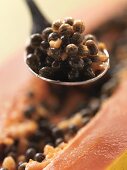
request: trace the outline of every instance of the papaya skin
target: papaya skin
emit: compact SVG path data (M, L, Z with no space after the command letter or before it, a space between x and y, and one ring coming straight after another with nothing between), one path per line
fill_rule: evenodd
M127 79L123 79L125 80L122 80L114 95L108 100L104 103L100 111L97 115L86 127L82 128L76 136L68 145L65 150L64 150L43 170L71 170L69 169L76 170L103 170L105 169L117 158L127 149L127 121L126 117L127 113L126 107L127 95L127 83Z
M121 156L112 162L112 164L105 170L126 170L127 168L127 151L125 151Z

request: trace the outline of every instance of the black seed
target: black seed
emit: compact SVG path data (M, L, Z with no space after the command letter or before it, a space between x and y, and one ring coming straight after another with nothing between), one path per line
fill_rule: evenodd
M36 56L43 57L44 53L45 52L41 50L43 49L37 48L36 48L34 53Z
M51 66L54 60L52 57L47 57L46 60L46 64L47 66Z
M62 42L61 47L64 48L69 44L70 44L70 40L68 36L61 36L61 38Z
M42 37L45 39L47 39L49 35L49 34L53 32L53 29L50 27L48 27L42 31Z
M44 136L44 133L38 130L35 134L29 137L29 140L33 142L37 142L41 140Z
M92 63L92 60L91 59L87 57L87 58L82 59L84 60L84 67L87 68L88 68L88 65L89 67Z
M57 31L62 24L62 21L61 20L57 20L53 22L52 26L53 30Z
M39 123L39 128L41 132L43 132L44 137L45 136L47 136L51 135L51 131L50 126L51 123L49 121L45 120L41 120ZM46 138L45 139L46 141Z
M88 67L84 69L84 78L89 79L94 78L95 77L95 73L93 72L92 68Z
M47 136L46 136L44 140L46 146L47 144L53 146L54 146L54 144L52 136L51 137Z
M87 40L86 43L87 48L89 49L90 55L97 55L98 51L98 47L97 46L93 40Z
M59 58L60 54L60 50L55 48L50 48L50 56L51 54L52 58L56 59Z
M89 51L87 47L83 45L79 45L78 50L78 54L81 56L88 56L89 55Z
M78 127L77 126L72 124L73 125L69 125L68 130L69 128L69 133L74 134L78 131Z
M80 112L80 113L82 116L83 117L87 117L92 115L92 110L89 108L84 108L86 109L82 109Z
M18 167L18 170L25 170L26 164L25 163L21 163Z
M33 159L36 153L36 150L33 148L29 148L28 150L27 148L26 155L26 160L29 161L29 159Z
M47 67L43 67L43 68L39 70L39 75L46 78L50 79L54 79L55 75L55 70L53 68Z
M39 147L37 142L31 141L29 139L28 148L33 148L37 150L38 150Z
M85 125L89 122L91 118L89 117L84 117L82 120L83 125Z
M97 41L95 36L90 34L86 34L88 35L85 35L85 41L90 40Z
M54 41L58 39L59 38L59 34L57 32L53 32L49 34L48 39L49 43L52 39Z
M107 97L111 96L111 95L114 91L116 88L118 84L118 80L115 78L111 78L109 81L102 86L101 94L104 95L108 96Z
M69 61L69 63L72 68L79 69L83 69L84 65L84 63L83 59L78 58L74 58L74 59Z
M39 123L39 128L44 131L49 130L49 122L46 120L40 120Z
M61 62L57 61L55 61L52 63L52 67L55 69L60 69Z
M72 35L73 31L72 27L68 24L62 24L59 29L59 33L62 35L67 35L68 36Z
M77 81L79 78L79 71L77 70L72 70L68 73L68 77L69 81Z
M63 142L63 138L57 138L55 142L56 147L57 146L61 143Z
M85 29L84 23L80 20L75 20L73 26L73 30L76 32L83 33Z
M41 47L44 51L45 50L48 48L49 48L50 45L49 45L48 41L42 41L41 43Z
M35 158L34 156L35 161L40 162L42 162L45 158L44 154L40 153L36 153Z
M36 111L36 110L35 106L31 105L27 107L26 107L24 111L24 116L28 118L31 118L33 113L37 112Z
M32 70L36 72L37 73L38 72L38 68L40 63L39 64L38 56L31 54L29 54L26 58L26 62Z
M78 45L83 42L84 36L81 34L77 32L76 32L72 35L71 39L71 43Z
M52 135L56 138L63 137L63 132L59 129L56 127L52 129Z
M26 47L27 56L29 54L33 54L34 52L34 48L30 45Z
M68 55L69 56L76 56L78 52L78 47L77 46L73 44L70 44L66 46L66 52Z
M42 39L41 35L39 34L34 34L32 35L31 36L31 44L33 47L37 47L40 46Z
M96 98L92 98L94 99L91 99L89 103L89 107L93 113L94 114L97 112L100 107L100 100Z
M64 22L65 20L65 24L66 23L72 26L74 22L74 19L72 17L69 17L65 18Z

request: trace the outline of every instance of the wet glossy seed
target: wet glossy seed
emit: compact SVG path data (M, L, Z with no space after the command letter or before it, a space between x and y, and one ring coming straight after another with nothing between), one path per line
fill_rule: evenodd
M101 94L104 95L105 93L106 96L110 96L114 91L116 88L118 84L118 80L115 78L111 78L109 81L102 86Z
M79 45L78 50L78 54L83 57L84 55L84 57L89 55L89 51L87 47L88 46L83 45Z
M52 63L52 67L56 69L60 69L61 63L59 61L55 61Z
M73 31L72 27L68 24L62 24L59 29L59 33L62 35L67 35L68 36L72 35Z
M47 57L45 63L46 61L46 66L51 66L54 60L52 57Z
M86 57L87 58L83 58L84 62L84 67L87 67L91 65L92 64L92 60L90 58Z
M86 43L87 48L88 47L90 54L91 55L97 55L98 51L98 47L97 46L93 40L87 40Z
M29 140L33 142L38 142L43 139L44 135L44 133L42 131L38 130L37 130L35 134L29 137Z
M25 170L26 164L27 163L22 163L18 166L18 170Z
M79 71L77 70L71 70L68 74L68 80L71 81L77 81L79 78Z
M73 125L69 125L68 130L69 128L69 133L74 134L78 131L78 127L72 124Z
M61 20L57 20L53 22L52 26L53 30L58 31L59 27L62 25L62 21Z
M74 22L74 19L72 17L68 17L66 18L65 18L64 22L72 26Z
M74 59L69 61L69 63L72 68L79 69L83 69L84 65L84 63L83 59L78 58L76 59L77 58Z
M57 140L56 138L55 145L57 146L61 143L63 142L63 138L58 138Z
M82 120L83 125L85 125L89 122L91 118L89 117L84 117Z
M82 116L83 117L91 116L92 114L92 110L89 108L84 108L86 109L82 109L80 112L80 113Z
M84 23L80 20L75 20L73 26L73 30L76 32L83 33L85 29L85 27Z
M78 45L83 42L84 36L81 34L77 32L76 32L72 35L71 39L71 43Z
M49 34L48 39L49 43L52 39L54 41L58 39L59 38L59 34L57 32L53 32Z
M70 40L69 37L65 36L61 36L61 38L62 42L61 47L64 48L69 44L70 44Z
M26 47L27 56L29 54L35 53L34 52L34 48L30 45Z
M42 58L44 54L44 51L40 48L36 48L34 54L38 57L36 58L41 57Z
M38 68L39 64L38 56L33 54L29 54L26 58L26 62L29 66L30 68L36 72L38 72Z
M96 98L92 98L94 99L91 99L89 103L89 107L93 113L93 114L96 113L100 106L100 100Z
M85 34L85 41L90 40L97 41L95 36L91 34L87 34L86 36Z
M40 44L42 40L42 38L40 34L34 34L32 35L31 36L31 46L36 47L40 46Z
M60 50L55 48L50 48L49 51L50 49L49 54L49 56L51 56L55 59L59 57L60 55Z
M93 71L91 67L87 67L89 68L85 68L84 73L84 77L87 79L94 78L95 77L95 73Z
M29 159L33 159L36 153L36 150L33 148L29 148L28 150L27 148L26 155L26 160L29 161Z
M52 135L56 138L62 137L63 135L62 131L56 127L52 129Z
M43 68L39 70L39 74L42 78L43 77L51 79L54 79L54 75L55 77L54 73L54 69L50 67L43 67Z
M78 47L77 46L73 44L70 44L66 46L66 52L68 56L76 56L78 52Z
M35 161L40 162L42 162L45 158L45 156L41 153L36 153L35 158L34 156Z
M48 27L42 31L42 37L45 39L47 39L49 35L49 34L53 32L53 29L50 27Z
M48 41L42 41L41 43L41 47L43 50L47 50L45 49L49 48L49 44Z

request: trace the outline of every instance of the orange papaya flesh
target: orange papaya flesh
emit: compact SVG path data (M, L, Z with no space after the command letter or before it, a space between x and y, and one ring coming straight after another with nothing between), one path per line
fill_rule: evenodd
M127 114L126 106L127 96L127 83L127 79L122 81L114 95L107 101L103 104L102 108L95 118L85 127L81 130L79 132L76 136L61 153L60 152L57 156L44 170L71 170L69 169L76 170L103 170L107 168L112 162L114 160L120 156L126 149L127 151L127 118L126 120Z

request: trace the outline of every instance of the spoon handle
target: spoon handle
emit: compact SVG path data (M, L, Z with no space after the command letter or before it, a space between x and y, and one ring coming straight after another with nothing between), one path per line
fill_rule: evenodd
M42 30L49 26L51 26L50 22L48 21L42 12L41 13L37 6L33 0L25 0L26 3L30 11L32 18L33 25L32 26L31 34L37 33L41 33Z

